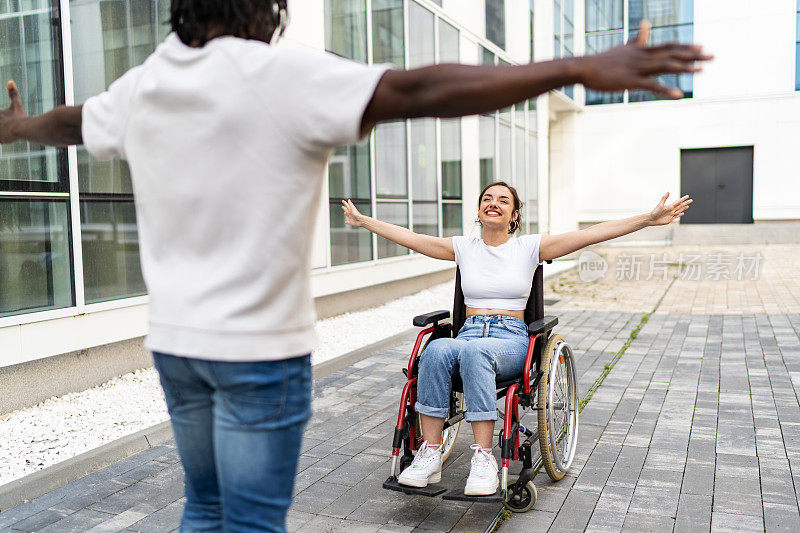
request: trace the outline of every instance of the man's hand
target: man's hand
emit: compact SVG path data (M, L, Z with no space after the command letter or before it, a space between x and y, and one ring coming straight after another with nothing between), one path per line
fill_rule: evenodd
M13 79L7 83L7 89L11 104L7 109L0 111L0 144L6 144L15 142L21 139L15 132L15 127L21 119L25 119L27 115L20 99L18 89Z
M59 106L52 110L39 116L28 117L20 98L18 89L14 81L7 81L7 90L11 103L8 108L0 111L0 144L7 144L22 140L49 146L65 146L82 144L82 106Z
M625 45L619 46L598 55L579 58L581 69L581 83L590 89L601 91L619 91L627 89L644 89L675 99L683 97L681 89L666 86L653 79L654 75L669 73L673 74L694 73L701 71L695 62L711 60L714 56L703 54L701 46L670 43L650 47L646 45L650 30L650 24L643 20L637 37Z

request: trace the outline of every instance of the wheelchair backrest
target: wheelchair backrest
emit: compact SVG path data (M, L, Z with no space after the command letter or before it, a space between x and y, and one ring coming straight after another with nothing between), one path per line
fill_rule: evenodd
M526 304L524 315L524 321L527 324L544 317L543 278L543 268L541 264L537 268L533 277L530 295ZM466 318L466 307L463 292L461 288L461 283L460 270L457 266L456 273L453 310L452 314L453 336L457 335L464 323Z

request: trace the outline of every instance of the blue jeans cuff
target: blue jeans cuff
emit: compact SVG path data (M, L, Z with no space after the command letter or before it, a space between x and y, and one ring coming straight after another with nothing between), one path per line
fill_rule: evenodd
M471 412L467 411L465 414L465 418L468 422L485 421L496 421L498 418L498 414L496 408L494 411L482 412Z
M438 408L426 406L420 403L421 402L416 402L415 409L417 413L433 417L447 419L449 409L445 408Z

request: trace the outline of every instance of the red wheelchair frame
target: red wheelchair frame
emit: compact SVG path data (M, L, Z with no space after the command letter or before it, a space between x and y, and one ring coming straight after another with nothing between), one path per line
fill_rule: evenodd
M529 342L522 376L515 379L496 383L497 398L504 398L503 429L499 437L501 453L500 488L494 496L465 496L462 491L447 491L445 487L431 485L421 488L400 485L397 481L397 465L401 472L411 461L422 440L418 434L415 412L417 377L420 350L427 335L426 347L433 339L454 337L464 323L466 309L460 287L460 272L456 272L456 286L452 324L439 322L450 318L450 311L438 311L415 317L413 325L426 328L418 333L407 367L403 371L407 379L402 391L392 447L391 475L382 486L387 489L412 494L435 496L445 493L443 499L470 501L492 501L503 502L512 510L521 512L529 509L536 500L536 490L531 480L535 474L532 456L532 439L539 437L542 452L549 450L541 439L547 439L546 430L542 428L541 417L537 431L528 430L520 422L520 409L547 410L547 404L535 405L536 391L543 379L547 380L547 367L543 368L543 357L549 357L544 348L557 340L562 338L550 334L558 322L557 316L544 316L542 266L536 270L525 315L528 328ZM450 415L444 425L444 430L464 420L464 413L453 406L451 401ZM509 470L511 461L522 461L522 471L509 488ZM453 379L453 392L461 392L460 378ZM563 476L563 472L553 477L552 466L547 471L555 480ZM565 353L571 358L572 354L567 345ZM565 356L557 355L563 364ZM577 413L574 422L577 433ZM520 433L526 438L520 443Z

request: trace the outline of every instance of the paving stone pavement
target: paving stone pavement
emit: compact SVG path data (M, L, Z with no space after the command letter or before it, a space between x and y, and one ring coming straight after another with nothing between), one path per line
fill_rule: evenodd
M580 441L573 468L563 480L552 484L543 472L535 479L540 496L532 512L511 516L498 531L800 531L800 412L797 393L800 381L800 315L795 307L800 296L800 274L789 268L799 246L760 247L766 258L758 280L682 280L678 265L671 265L667 279L605 280L583 285L573 272L548 284L546 298L559 300L547 310L560 316L559 329L576 352L580 394L588 390L640 324L639 331L581 414ZM484 531L492 522L500 506L454 502L394 493L380 488L388 473L389 450L410 342L383 352L315 382L314 413L306 434L288 527L293 532L343 531L386 532L425 531ZM1 514L0 531L173 531L178 527L182 506L182 473L174 445L170 442L131 457ZM457 446L444 468L443 485L460 486L468 473L470 432L465 423ZM611 262L633 250L599 249ZM716 313L720 297L726 300L727 314ZM731 292L746 296L730 302Z
M599 248L609 264L609 275L595 284L581 284L576 273L561 277L549 288L563 297L554 309L602 309L615 295L625 308L642 310L654 302L653 312L581 414L579 450L571 472L561 481L553 484L544 473L536 477L540 498L530 513L510 517L498 531L662 531L691 532L800 531L800 403L800 276L796 268L797 245L741 246L711 250L695 247L648 249ZM716 253L731 257L761 255L761 268L755 279L720 278L708 269L697 276L673 263L666 278L645 279L649 253L677 258L681 254L702 254L706 261L717 261ZM644 260L641 279L615 279L614 268L638 253Z

